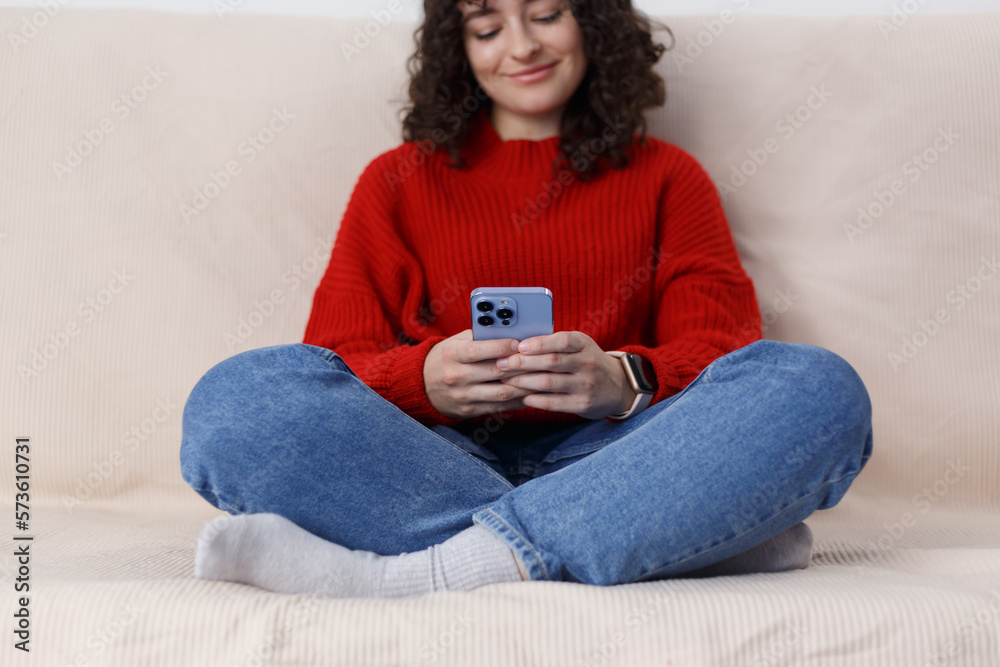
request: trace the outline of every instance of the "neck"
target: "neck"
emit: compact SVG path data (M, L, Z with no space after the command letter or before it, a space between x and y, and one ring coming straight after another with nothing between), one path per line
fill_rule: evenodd
M560 124L564 107L559 108L543 114L526 116L512 113L494 104L491 113L491 122L498 136L504 141L516 139L535 140L542 140L559 136L560 132Z

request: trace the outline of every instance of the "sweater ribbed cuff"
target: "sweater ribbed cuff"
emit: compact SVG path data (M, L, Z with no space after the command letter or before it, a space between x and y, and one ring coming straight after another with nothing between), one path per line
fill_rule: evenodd
M417 345L405 348L399 352L391 368L386 384L389 394L388 399L413 418L425 425L444 425L451 426L460 423L461 419L447 417L436 410L430 402L426 394L423 371L426 356L434 345L446 339L442 336L428 338Z
M690 367L688 363L678 362L673 353L662 348L652 348L636 345L621 346L621 351L640 355L650 361L656 375L658 389L647 408L679 392L690 383L700 371ZM685 375L689 376L685 380Z

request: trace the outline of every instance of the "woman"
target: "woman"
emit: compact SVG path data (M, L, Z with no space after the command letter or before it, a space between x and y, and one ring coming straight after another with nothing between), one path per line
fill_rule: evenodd
M248 351L215 366L195 387L185 409L182 468L186 481L212 504L233 514L207 524L198 540L197 576L248 583L275 591L347 597L402 597L517 580L553 580L605 585L681 576L788 570L808 566L813 540L804 518L837 504L872 453L870 402L859 376L843 359L819 347L763 341L753 285L740 264L716 191L702 168L681 149L645 135L644 110L664 103L664 83L652 70L665 48L652 42L649 22L625 0L428 0L411 67L411 106L404 121L404 144L371 161L357 184L340 227L328 270L317 290L303 343ZM472 341L468 300L471 288L490 286L547 286L554 294L556 334L519 340Z

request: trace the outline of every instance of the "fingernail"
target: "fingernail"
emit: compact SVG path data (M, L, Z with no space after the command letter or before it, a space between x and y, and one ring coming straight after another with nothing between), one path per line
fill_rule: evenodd
M521 352L526 352L529 350L530 346L527 342L522 341L519 345L517 349Z
M497 360L497 366L502 370L506 370L507 368L507 359L503 358L501 358Z
M518 349L519 341L515 340L511 340L511 350L513 351L517 351Z

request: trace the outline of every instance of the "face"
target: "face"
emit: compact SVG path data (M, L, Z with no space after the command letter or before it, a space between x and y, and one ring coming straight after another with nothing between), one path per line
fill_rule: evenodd
M458 0L464 19L464 44L469 63L477 81L493 101L493 122L498 126L527 128L533 125L557 128L564 107L583 79L587 68L582 32L571 12L568 0L484 0L478 0L474 3Z

